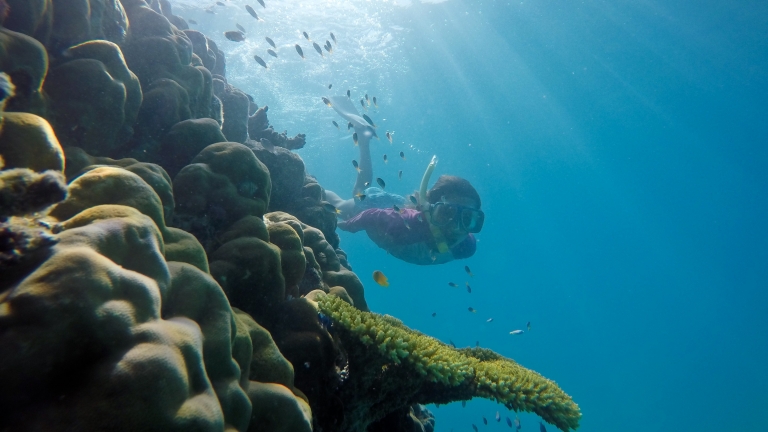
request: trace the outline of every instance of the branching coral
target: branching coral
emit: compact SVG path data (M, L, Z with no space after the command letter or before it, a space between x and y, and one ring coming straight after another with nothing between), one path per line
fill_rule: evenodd
M478 397L494 400L513 410L533 412L562 430L576 429L581 415L578 406L553 382L511 360L485 349L456 350L435 339L408 328L395 318L360 311L335 296L318 296L320 311L332 318L337 327L344 346L349 352L350 364L350 380L360 383L369 379L371 385L378 380L380 398L384 398L388 388L397 393L398 403L441 403ZM382 400L377 400L364 409L380 411L367 416L348 415L342 430L355 430L361 428L356 422L380 418ZM386 379L380 376L365 377L356 375L374 374L382 369L382 374L393 372ZM342 389L348 393L354 393L355 389Z

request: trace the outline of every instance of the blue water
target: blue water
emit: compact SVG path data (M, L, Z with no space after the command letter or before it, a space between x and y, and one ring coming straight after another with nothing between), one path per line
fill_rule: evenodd
M397 316L410 326L445 341L491 348L558 382L581 406L583 431L764 430L768 424L768 223L768 3L759 1L724 2L704 1L448 1L437 4L309 0L302 2L268 1L263 23L254 23L237 2L213 17L179 3L177 14L197 19L228 54L230 81L270 107L270 119L278 130L307 134L308 145L298 152L323 186L348 197L355 180L351 160L358 158L349 133L335 130L330 120L345 124L319 97L343 94L349 87L357 101L365 92L378 97L380 108L367 111L383 130L395 131L394 145L384 140L373 144L375 175L387 180L389 191L406 194L414 190L431 155L439 156L437 174L455 174L469 179L480 192L487 219L474 258L435 267L418 267L401 262L376 247L364 234L341 233L341 245L366 286L366 298L372 310ZM507 429L504 408L485 400L473 400L463 409L459 403L434 408L438 430L470 431L472 423L489 430ZM333 55L321 59L300 34L305 30L322 45L332 30L340 41ZM278 41L280 57L263 70L249 56L266 50L265 34ZM243 44L227 43L220 34L234 20L249 27L249 39ZM372 271L383 270L392 284L387 290L372 283ZM537 430L538 418L521 413L523 430ZM532 330L519 337L507 334L531 321ZM471 283L473 292L448 287L447 282ZM302 61L291 46L301 41L307 59ZM473 279L462 271L465 263L473 269ZM496 410L503 412L500 425L493 420Z

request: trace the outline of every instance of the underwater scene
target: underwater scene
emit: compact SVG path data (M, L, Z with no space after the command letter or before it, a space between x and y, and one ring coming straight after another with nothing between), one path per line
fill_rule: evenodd
M768 52L768 3L699 1L235 0L0 0L0 431L458 432L463 431L759 431L768 427Z

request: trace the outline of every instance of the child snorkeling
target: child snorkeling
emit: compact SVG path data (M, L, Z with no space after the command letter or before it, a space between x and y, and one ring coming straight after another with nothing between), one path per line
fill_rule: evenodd
M420 265L440 264L472 256L476 249L476 238L472 235L481 231L484 221L484 213L480 210L481 202L479 195L468 181L460 177L444 175L440 176L433 187L427 191L429 180L436 164L436 158L433 158L424 175L418 197L412 196L411 200L416 202L414 208L401 207L395 204L386 208L368 208L337 224L340 229L350 232L365 231L376 244L397 258L410 263ZM392 199L393 193L386 199Z
M476 249L476 240L473 234L481 231L484 221L484 213L480 210L481 202L479 194L467 180L455 176L441 175L431 189L426 190L438 159L433 157L422 178L418 194L409 197L410 204L403 197L369 185L373 177L370 153L370 138L376 136L375 130L358 115L356 108L345 97L330 97L331 106L355 128L360 150L360 164L352 198L344 200L332 191L326 191L326 199L339 210L341 219L337 226L344 231L353 232L365 231L376 244L401 260L418 265L442 264L457 259L467 258L473 255Z

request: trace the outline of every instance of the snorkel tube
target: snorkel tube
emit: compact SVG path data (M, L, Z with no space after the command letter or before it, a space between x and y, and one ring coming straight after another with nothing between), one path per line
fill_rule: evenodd
M437 157L438 156L434 155L431 160L422 178L420 185L418 201L419 201L419 208L422 210L429 210L429 203L427 200L427 192L430 179L438 161Z

